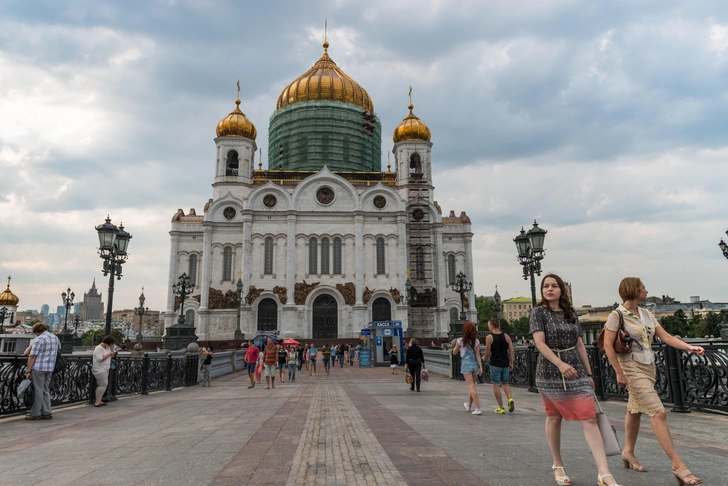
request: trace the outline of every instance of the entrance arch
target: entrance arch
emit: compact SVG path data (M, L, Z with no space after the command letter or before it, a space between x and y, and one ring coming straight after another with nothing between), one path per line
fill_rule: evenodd
M330 295L326 294L322 294L315 299L313 303L312 338L338 338L338 306L336 300Z
M258 312L257 331L274 331L278 329L277 316L278 318L277 309L277 303L272 298L266 298L261 300L258 306Z
M380 322L391 321L391 305L388 299L383 297L379 297L373 301L372 306L372 322Z

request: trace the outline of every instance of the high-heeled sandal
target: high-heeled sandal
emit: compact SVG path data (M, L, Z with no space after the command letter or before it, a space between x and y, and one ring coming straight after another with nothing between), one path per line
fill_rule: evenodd
M679 471L672 468L671 473L675 476L679 486L688 485L693 485L702 484L703 480L695 476L687 468ZM690 479L685 479L689 476L694 476Z
M569 486L571 485L571 481L568 475L566 475L565 468L562 466L558 466L552 465L552 471L554 471L558 469L561 469L564 474L565 475L559 476L555 476L556 483L560 486Z
M617 484L616 485L616 480L612 474L608 473L609 474L602 475L598 475L598 486L622 486ZM610 476L611 476L615 482L613 485L607 485L607 484L603 482L603 478Z
M638 472L647 472L647 470L644 466L640 465L636 458L637 457L626 458L623 453L622 457L624 468L631 469Z

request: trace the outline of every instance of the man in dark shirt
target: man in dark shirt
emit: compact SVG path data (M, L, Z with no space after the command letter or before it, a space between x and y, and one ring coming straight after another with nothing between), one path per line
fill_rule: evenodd
M417 392L420 392L420 382L421 384L420 372L425 362L422 350L418 345L418 342L416 338L412 338L406 353L406 357L405 361L412 376L411 390L414 391L416 387Z

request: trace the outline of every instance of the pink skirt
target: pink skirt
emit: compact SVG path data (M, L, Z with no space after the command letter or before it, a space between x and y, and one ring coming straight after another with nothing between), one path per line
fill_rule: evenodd
M544 407L547 416L560 415L567 420L584 420L596 418L596 411L593 397L588 395L579 395L574 397L562 398L558 400L552 400L542 394L541 397Z

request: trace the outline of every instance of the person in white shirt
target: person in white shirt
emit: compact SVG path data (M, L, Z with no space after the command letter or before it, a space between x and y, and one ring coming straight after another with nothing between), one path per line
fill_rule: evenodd
M117 352L112 348L115 344L115 340L111 335L104 337L101 343L94 349L93 356L92 372L97 382L94 407L101 407L107 404L102 402L102 397L108 385L108 378L111 362L111 358L115 356Z

